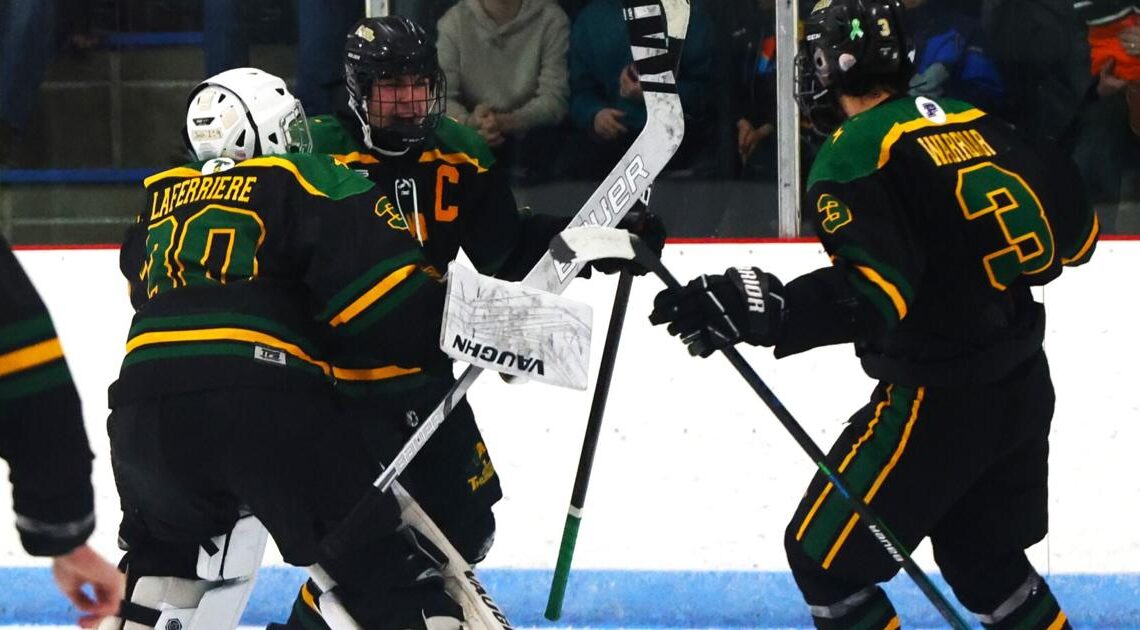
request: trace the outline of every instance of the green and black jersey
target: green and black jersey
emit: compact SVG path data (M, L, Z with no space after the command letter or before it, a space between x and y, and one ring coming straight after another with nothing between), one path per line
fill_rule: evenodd
M0 454L9 465L17 527L24 547L31 555L50 556L63 554L83 543L94 529L93 492L90 480L92 454L86 437L79 398L51 319L42 301L5 241L0 236Z
M1043 285L1060 275L1063 266L1081 264L1091 256L1099 233L1096 216L1085 197L1076 167L1049 145L1038 146L1016 134L1010 126L963 102L904 97L889 100L848 120L826 140L811 170L804 211L815 215L817 233L837 267L817 272L816 281L841 274L844 283L833 283L832 298L806 301L835 315L808 317L817 326L855 330L854 340L839 334L827 341L855 341L869 375L894 382L928 384L996 378L1040 348L1044 328L1043 311L1028 294L1030 285ZM830 303L859 302L840 313ZM784 355L805 348L785 348ZM866 320L852 324L847 318Z
M136 311L129 334L121 376L114 393L120 398L243 384L276 387L290 387L334 381L348 385L417 377L426 370L449 369L437 347L443 288L423 270L427 265L415 241L403 230L392 228L390 201L373 184L329 156L308 154L260 157L236 163L224 159L174 168L146 179L147 202L122 247L120 267L129 282L132 303Z
M552 236L565 227L570 219L519 211L504 172L494 167L494 156L476 131L444 116L435 131L421 146L401 155L389 155L366 150L361 139L360 124L332 116L318 116L310 120L314 150L335 155L337 159L365 174L391 194L393 208L392 223L406 228L421 242L428 260L442 274L461 248L481 273L511 280L521 279L545 251Z

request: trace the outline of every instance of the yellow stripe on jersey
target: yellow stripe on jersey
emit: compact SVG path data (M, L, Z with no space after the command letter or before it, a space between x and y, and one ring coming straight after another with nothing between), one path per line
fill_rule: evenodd
M316 602L316 600L310 590L307 582L300 588L300 596L304 603L311 609L319 614L320 613L320 609Z
M170 169L154 174L144 179L144 187L150 187L153 183L166 178L184 178L201 176L203 174L198 170L182 166Z
M1061 262L1065 264L1080 260L1084 257L1097 241L1100 231L1099 221L1097 216L1094 212L1092 226L1085 242L1077 253L1070 257L1062 257Z
M266 156L244 160L238 163L238 167L280 167L290 172L304 189L310 194L316 196L327 197L326 194L311 184L293 162L278 157ZM148 187L153 183L168 178L183 178L202 177L204 173L195 169L180 166L156 174L144 179L144 186Z
M892 283L884 278L876 271L870 267L862 265L853 265L868 280L880 288L890 299L896 310L900 320L905 317L908 311L906 302L898 288Z
M283 168L293 174L300 185L309 193L314 196L327 197L327 195L311 184L300 171L293 162L278 157L268 156L249 159L241 162L238 166L268 167L278 167Z
M971 109L958 113L946 114L946 120L940 124L929 119L922 117L903 123L895 123L881 141L878 163L878 168L882 168L889 160L891 148L900 139L903 134L924 128L938 125L970 122L986 115L983 111L976 109Z
M420 367L406 368L398 366L385 366L378 368L358 369L333 367L333 376L339 380L354 381L372 381L383 380L418 373L422 371Z
M333 154L332 157L338 161L347 164L378 164L379 160L370 154L356 151L346 154Z
M423 163L437 160L441 160L450 164L461 164L466 163L474 165L479 173L486 172L487 168L481 165L478 159L464 152L450 153L443 153L438 149L431 149L433 150L423 152L419 158L419 162Z
M901 623L899 618L897 615L893 617L889 621L884 630L897 630L901 627Z
M1067 617L1063 611L1060 611L1055 619L1049 625L1047 630L1059 630L1064 627L1067 621Z
M326 362L313 358L298 346L268 334L248 329L229 327L149 332L140 334L128 340L126 347L127 353L146 346L169 343L211 341L237 341L263 344L283 351L301 360L318 367L327 375L332 374L331 366Z
M52 338L0 355L0 378L42 365L61 358L64 354L58 338Z
M881 471L864 497L864 502L869 505L887 477L896 465L907 445L922 402L924 398L925 388L921 386L917 389L911 412L899 443L886 466ZM823 561L822 566L825 570L829 568L834 558L842 547L859 518L858 513L853 513L840 535Z
M416 264L410 264L393 271L332 318L329 322L331 326L335 327L348 322L358 315L414 273L416 269Z
M874 429L881 419L883 411L891 404L893 385L888 385L885 398L877 405L874 415L865 432L856 442L837 469L838 473L843 473L856 455L861 445L868 441L874 433ZM822 505L834 485L829 482L821 493L801 525L796 536L796 540L802 540L804 533L813 519L815 514Z

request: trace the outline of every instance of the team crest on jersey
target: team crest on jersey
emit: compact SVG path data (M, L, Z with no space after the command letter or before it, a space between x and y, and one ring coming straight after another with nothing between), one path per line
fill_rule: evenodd
M822 215L819 220L821 226L828 234L832 234L852 221L851 209L843 202L834 196L826 193L820 196L817 201L817 212Z
M396 209L386 196L382 196L376 203L374 207L374 212L377 216L386 221L387 225L392 228L397 230L408 231L408 226L402 215Z
M830 7L832 0L819 0L813 7L811 11L813 13Z
M202 165L201 172L204 175L209 175L225 171L235 166L236 162L232 159L227 157L220 157L209 160Z
M923 117L937 124L942 124L946 122L947 116L945 112L938 103L928 98L920 96L915 99L916 108Z

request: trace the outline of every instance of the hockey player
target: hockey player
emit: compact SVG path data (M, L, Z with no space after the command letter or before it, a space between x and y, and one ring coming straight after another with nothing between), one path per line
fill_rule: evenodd
M392 193L389 219L405 229L421 244L435 274L442 275L461 247L479 272L509 280L520 280L545 251L552 236L565 227L569 218L519 211L505 174L495 167L490 149L476 131L444 116L446 81L437 61L435 48L420 25L402 16L362 19L348 35L345 49L347 82L351 111L340 117L321 115L310 120L315 150L331 154ZM463 399L400 478L467 561L476 564L488 551L496 527L491 507L502 497L499 480L468 403ZM413 432L420 417L426 417L454 383L453 377L434 374L391 381L358 381L339 388L353 398L348 408L364 425L377 458L387 463ZM659 251L665 242L665 228L658 217L644 212L626 224ZM310 582L296 600L289 629L315 623ZM367 356L344 365L365 373L375 369ZM396 425L377 421L382 415L408 419Z
M93 490L90 481L92 457L84 427L79 399L53 325L44 304L5 241L0 236L0 454L9 464L17 529L24 549L33 556L52 556L52 570L59 589L82 614L80 625L90 628L106 615L114 615L123 596L122 574L84 543L94 530ZM89 585L90 595L82 589Z
M1098 235L1098 221L1083 195L1075 167L1052 147L1031 145L1006 124L963 102L906 97L911 71L899 5L895 0L831 0L818 3L806 23L801 59L812 85L798 85L805 107L835 106L844 122L827 139L811 169L805 206L814 212L818 236L835 263L783 284L773 275L753 266L697 278L682 289L658 294L650 320L680 337L692 354L702 356L741 341L773 348L778 358L829 344L853 343L867 374L879 380L868 404L854 415L828 454L828 464L869 504L909 550L929 536L939 568L961 602L988 628L1069 628L1064 612L1023 551L1047 533L1047 456L1054 392L1043 350L1044 310L1029 291L1090 258ZM818 628L893 628L900 622L879 584L898 572L897 566L820 472L816 474L786 531L785 545L792 572Z
M461 608L444 593L432 546L403 524L394 497L375 493L370 485L380 471L356 423L345 417L331 383L415 376L450 368L437 349L442 288L422 271L426 263L416 242L391 224L390 202L372 183L327 156L304 153L311 143L305 116L281 79L249 68L227 71L199 84L191 94L186 120L187 139L200 162L158 173L146 179L147 201L122 248L121 265L135 310L119 379L111 388L109 430L114 471L124 510L121 537L126 546L129 604L122 608L125 627L234 628L260 561L263 530L245 516L254 515L272 535L287 562L301 567L318 562L338 584L334 592L355 622L366 628L459 628ZM329 362L350 347L370 349L372 360L386 364L366 375Z

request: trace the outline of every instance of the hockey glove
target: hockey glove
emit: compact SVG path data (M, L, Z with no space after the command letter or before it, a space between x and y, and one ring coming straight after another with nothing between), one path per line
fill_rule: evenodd
M639 237L655 255L660 255L666 240L666 226L660 217L645 209L639 204L623 217L616 227L625 230ZM623 259L600 259L592 262L590 266L605 274L619 273L623 268L628 268L633 275L644 275L647 271L644 267L631 261Z
M753 345L774 346L782 335L786 313L783 285L776 277L755 267L747 268L729 268L723 275L702 275L678 290L666 289L656 296L650 322L655 325L668 323L668 333L679 337L686 344L691 355L705 357L718 350L744 341Z

